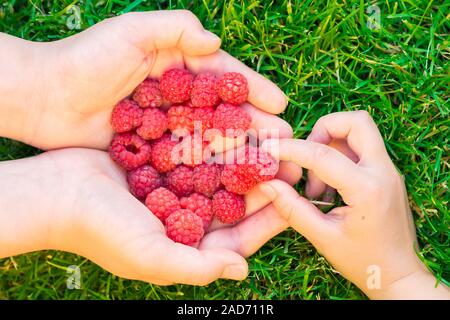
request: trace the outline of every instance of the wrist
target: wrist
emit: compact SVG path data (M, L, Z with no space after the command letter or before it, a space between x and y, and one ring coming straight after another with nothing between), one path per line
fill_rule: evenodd
M50 69L48 63L51 52L49 43L40 43L25 40L0 33L0 67L2 74L0 81L0 118L8 120L0 122L0 136L5 137L32 144L37 130L36 124L44 118L44 108L47 103L48 95L51 89Z
M57 202L58 176L53 174L54 169L43 161L43 156L10 161L0 163L0 178L2 182L2 196L0 200L0 258L49 248L49 239L52 232L57 210ZM57 184L53 192L48 186L53 184Z
M448 287L441 283L424 267L412 273L389 284L385 289L379 290L371 290L365 293L372 299L391 300L402 299L414 300L429 299L450 299L450 292Z

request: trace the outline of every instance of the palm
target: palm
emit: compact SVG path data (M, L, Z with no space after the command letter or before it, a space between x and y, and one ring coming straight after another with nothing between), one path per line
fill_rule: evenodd
M64 180L71 181L70 190L63 190L62 194L71 194L69 206L73 219L82 229L74 235L76 245L62 248L83 255L115 274L130 279L138 279L160 284L167 284L173 281L187 283L205 284L221 276L220 261L227 260L239 262L239 257L231 252L236 252L244 256L250 255L268 240L286 227L286 222L278 216L271 206L266 206L267 202L256 189L247 196L248 217L235 226L219 224L214 231L208 232L197 249L174 243L166 237L164 228L159 219L152 215L146 207L129 193L124 172L111 161L106 152L83 149L68 149L49 153L55 162L68 168L68 163L75 160L69 171L64 171ZM193 270L188 274L182 269L191 264ZM206 267L210 268L209 272L204 272ZM206 260L209 265L203 266Z
M219 75L227 71L237 71L242 73L249 79L251 111L256 129L266 127L271 129L278 128L285 134L291 135L290 127L279 118L269 117L263 110L273 113L281 112L285 106L285 99L281 91L273 84L218 48L219 43L205 43L204 39L197 39L198 46L191 48L182 48L183 38L187 38L185 47L194 44L191 38L199 37L191 34L199 31L171 31L180 33L177 38L170 34L170 30L164 36L158 33L148 35L142 32L142 24L149 23L147 16L153 13L139 13L102 22L75 36L63 40L55 46L58 73L54 82L59 89L54 91L46 108L51 117L41 117L43 122L36 131L36 135L51 136L56 140L52 144L39 146L45 148L72 146L92 147L103 149L107 148L113 133L110 124L111 111L116 103L131 93L137 85L147 77L159 78L165 69L176 67L186 67L195 73L208 70ZM165 13L164 22L173 27L167 20L172 19L173 13ZM55 123L60 124L64 128L56 128Z

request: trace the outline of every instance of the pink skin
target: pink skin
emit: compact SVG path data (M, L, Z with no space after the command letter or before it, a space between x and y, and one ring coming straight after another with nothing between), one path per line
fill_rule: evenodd
M219 278L241 280L247 276L247 264L244 258L259 249L264 243L287 227L287 222L277 214L273 206L261 205L252 215L236 225L211 232L203 238L198 248L177 244L166 237L164 227L158 218L151 214L148 209L129 192L125 174L109 157L107 153L97 150L71 148L55 151L50 151L35 157L0 163L0 175L4 188L2 192L0 218L0 258L38 250L53 249L76 253L86 257L116 275L129 279L135 279L161 285L180 283L196 285L205 285Z
M193 14L186 11L131 13L106 20L75 36L53 43L34 43L0 33L0 120L0 135L22 141L44 149L68 147L107 148L113 133L109 122L113 106L147 77L159 77L164 70L173 67L186 67L195 73L208 71L220 75L228 71L242 72L249 81L249 103L243 107L252 115L252 129L277 128L281 139L278 152L272 154L282 160L277 179L263 184L246 194L247 218L232 227L214 224L197 248L177 244L166 238L162 224L128 191L125 175L103 151L72 149L48 152L36 157L0 163L0 175L4 192L0 201L0 258L43 249L58 249L83 255L118 276L164 285L175 283L204 285L219 278L242 279L247 275L247 265L242 256L249 256L268 240L290 225L305 235L342 275L351 280L372 298L450 298L448 289L437 282L417 258L413 249L416 238L403 182L386 153L380 136L372 120L363 112L335 114L324 117L315 127L308 140L291 140L292 130L286 122L272 115L284 111L287 99L276 86L221 50L219 38L204 30ZM307 200L299 196L291 186L301 175L300 166L310 169L307 194L317 197L326 189L336 189L343 197L347 205L324 215ZM371 290L366 285L368 264L379 266L382 273L381 289Z
M108 19L77 35L52 43L35 43L0 33L0 97L0 118L9 120L0 122L0 136L18 140L46 150L70 147L84 147L96 149L107 149L113 134L109 119L114 105L132 92L135 87L147 77L159 78L164 70L175 67L185 67L196 73L207 71L220 75L228 71L242 72L249 81L250 93L246 109L252 116L254 129L275 128L281 137L292 138L292 130L286 122L273 115L283 111L286 106L286 98L277 86L219 49L221 40L204 29L196 17L188 11L131 13ZM258 192L247 196L247 214L254 214L233 227L220 225L221 230L210 232L199 245L199 249L175 244L165 236L162 224L148 212L147 208L129 193L124 173L102 151L73 149L48 152L32 158L0 163L0 175L5 191L1 197L0 226L0 258L50 248L73 252L85 256L117 275L131 279L138 279L158 284L184 283L189 284L206 284L219 278L243 279L247 272L247 265L242 256L250 255L271 238L286 228L287 224ZM292 184L301 177L301 168L293 163L284 162L279 174Z
M372 299L450 299L450 289L437 281L416 255L417 241L414 225L403 179L397 171L389 157L378 129L366 111L355 111L330 114L321 118L315 125L307 140L284 139L277 141L269 140L265 141L265 147L281 160L292 161L309 170L308 192L310 196L318 197L327 189L327 185L336 190L342 197L346 206L334 208L325 215L310 202L301 196L288 184L279 180L273 180L259 186L259 190L271 201L279 215L285 218L293 228L300 232L311 242L342 275L354 283ZM370 286L368 270L373 270L374 265L379 271L380 278L379 287Z
M106 149L113 134L110 124L111 110L117 102L127 96L147 77L158 78L169 68L187 68L195 73L209 71L219 76L227 71L242 72L249 81L250 92L249 96L250 108L262 110L254 113L254 122L265 127L278 128L283 132L292 135L291 127L279 118L272 116L271 121L263 124L257 120L262 111L274 114L282 112L286 106L286 98L277 86L220 49L220 39L204 29L196 17L188 11L175 11L134 12L108 19L76 35L56 42L36 43L0 34L0 67L2 74L0 81L0 118L15 120L0 123L0 135L23 141L42 149L52 149L64 147L83 147Z

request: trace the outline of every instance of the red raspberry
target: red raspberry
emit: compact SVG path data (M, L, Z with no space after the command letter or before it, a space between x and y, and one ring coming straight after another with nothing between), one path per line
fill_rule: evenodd
M137 134L143 138L147 140L156 139L161 137L167 128L167 117L163 112L158 109L154 108L149 108L144 110L141 126L136 130Z
M204 230L208 229L211 223L213 217L212 206L212 201L208 198L198 193L193 193L188 197L184 197L180 199L180 204L183 209L187 209L191 211L201 218L203 223Z
M181 103L189 100L192 88L193 82L193 76L188 70L184 69L172 69L164 72L160 81L160 89L162 94L165 99L172 103Z
M247 100L249 91L248 84L247 80L242 74L234 72L228 72L223 75L218 82L217 87L218 94L221 99L226 102L234 104L239 105L243 103Z
M221 175L221 181L227 190L239 194L244 194L250 191L257 183L273 179L278 170L278 163L268 154L254 147L248 146L241 148L237 151L237 158L235 163L225 165Z
M226 103L222 103L216 108L214 115L214 128L219 130L228 137L235 137L244 134L246 130L250 128L251 121L251 117L244 110L237 106L230 104Z
M212 207L214 215L218 218L218 220L224 223L233 223L244 217L245 213L245 204L244 200L242 196L225 190L221 190L214 194L212 201Z
M154 168L149 165L144 165L134 170L129 172L127 176L127 179L131 193L141 200L145 199L147 195L155 189L162 186L162 178L158 172Z
M216 164L202 164L195 167L193 171L193 183L195 192L201 193L208 197L212 197L215 192L221 188L221 167Z
M186 196L190 194L194 191L193 180L193 169L182 165L177 167L167 174L167 188L173 192L179 197Z
M222 183L228 191L238 194L245 194L249 192L257 183L257 181L254 177L254 173L248 171L246 165L236 164L228 164L225 165L221 174L221 181Z
M248 146L245 150L246 154L245 154L247 166L247 170L254 173L255 179L258 182L268 181L274 179L276 174L278 170L278 162L269 154L259 149L254 147Z
M167 176L166 174L162 174L161 176L162 180L162 182L161 186L167 188Z
M202 137L198 134L192 134L194 135L185 136L179 145L180 149L180 159L182 163L188 166L193 167L200 164L204 163L210 155L209 148L209 142L202 141Z
M151 153L150 162L157 171L162 173L167 172L175 168L177 163L173 161L178 159L172 159L172 151L174 147L178 144L178 141L171 141L171 134L166 134L152 144L152 149Z
M193 115L193 120L194 130L201 133L202 135L204 134L206 130L211 129L213 126L214 114L215 110L211 107L205 107L201 108L194 108Z
M119 133L129 131L141 125L142 120L143 110L133 101L128 99L124 99L117 104L114 108L112 112L111 119L111 123L114 131Z
M171 214L166 221L166 232L168 237L174 241L180 243L187 245L194 245L200 241L204 234L203 223L200 217L199 217L191 211L186 209L179 209Z
M159 81L150 79L145 79L135 90L133 96L133 100L137 102L141 108L153 107L160 107L163 102L162 96L159 87Z
M145 203L148 209L165 224L167 218L176 210L180 209L180 205L179 200L173 192L163 187L161 187L154 190L148 194L146 198Z
M147 142L137 135L128 132L126 133L119 133L115 135L111 143L109 150L110 157L117 163L125 169L128 170L132 170L144 164L149 160L151 153L151 147Z
M209 73L204 73L202 74L198 74L193 81L193 85L191 93L191 102L194 107L213 107L217 105L220 100L216 90L217 82L217 78L213 74Z
M188 106L184 106L180 105L180 106L171 106L167 112L168 120L168 129L173 132L178 129L182 130L183 128L189 132L193 132L194 128L193 127L193 108ZM181 136L183 132L180 132Z

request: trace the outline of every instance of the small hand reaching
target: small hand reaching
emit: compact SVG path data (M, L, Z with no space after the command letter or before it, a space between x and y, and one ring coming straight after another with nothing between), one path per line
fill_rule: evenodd
M371 117L364 111L335 113L325 116L317 122L307 140L283 139L279 141L270 140L266 141L264 147L270 150L272 155L282 160L294 162L309 170L308 194L317 197L327 189L327 185L337 191L343 198L345 205L333 209L325 215L308 200L302 197L289 185L279 180L270 181L260 186L260 190L269 198L280 215L284 217L293 228L302 233L333 266L345 277L354 283L370 297L386 299L393 298L450 298L448 288L438 282L426 268L416 254L418 247L415 229L403 179L397 171L389 157L380 134Z

